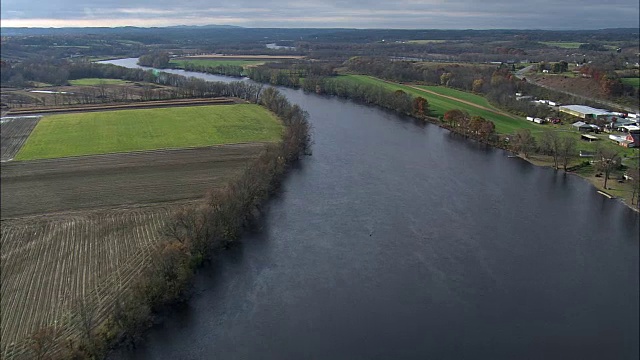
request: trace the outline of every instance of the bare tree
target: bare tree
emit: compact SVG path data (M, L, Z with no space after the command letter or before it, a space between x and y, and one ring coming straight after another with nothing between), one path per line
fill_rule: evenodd
M576 141L575 137L571 136L565 136L561 138L559 150L559 156L562 160L563 168L566 173L568 164L571 159L575 156L576 150Z
M94 358L98 357L99 350L97 340L95 334L94 329L97 324L97 313L96 308L85 299L83 298L77 300L74 307L76 311L73 315L72 319L76 328L79 332L81 337L80 340L81 349L90 355Z
M545 129L542 135L540 144L542 149L553 157L554 167L556 169L558 169L558 158L560 150L562 140L557 132L549 129Z
M53 355L52 353L55 347L56 343L57 333L56 328L52 326L42 328L31 337L30 349L32 353L34 359L41 360L47 359L51 359Z
M597 152L599 159L596 164L596 169L600 171L604 172L604 189L607 189L607 182L611 171L618 167L620 164L620 159L618 150L603 146L599 146Z
M512 137L512 144L514 151L523 153L526 159L529 155L535 148L536 144L535 138L532 135L530 130L526 129L518 129Z
M631 204L636 206L636 207L640 208L640 201L639 197L640 193L640 164L636 163L636 164L628 169L626 173L630 181L632 188Z

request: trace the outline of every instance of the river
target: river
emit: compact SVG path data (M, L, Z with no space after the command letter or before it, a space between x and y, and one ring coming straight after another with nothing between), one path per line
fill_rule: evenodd
M606 359L637 359L639 354L639 215L620 203L597 194L595 188L581 178L507 157L507 153L466 140L434 125L418 126L406 118L344 100L279 88L290 100L308 110L313 127L313 154L290 172L279 194L271 200L260 230L245 235L240 245L223 253L213 264L199 272L191 302L149 331L144 344L136 349L116 352L114 359ZM213 80L234 80L223 77L174 70L170 72ZM113 64L135 67L135 59L110 60Z

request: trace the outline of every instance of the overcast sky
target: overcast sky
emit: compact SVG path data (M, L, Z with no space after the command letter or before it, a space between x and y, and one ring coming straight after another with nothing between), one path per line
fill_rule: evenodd
M325 27L439 29L594 29L639 26L639 0L410 0L297 0L234 0L228 1L208 0L0 0L1 27L129 26L142 26L203 25L212 24L251 27Z

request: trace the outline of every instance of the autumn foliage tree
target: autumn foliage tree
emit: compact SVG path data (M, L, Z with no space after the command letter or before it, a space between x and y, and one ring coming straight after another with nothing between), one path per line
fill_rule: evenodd
M413 99L413 114L419 117L423 117L428 115L429 113L429 106L428 102L425 98L418 96Z

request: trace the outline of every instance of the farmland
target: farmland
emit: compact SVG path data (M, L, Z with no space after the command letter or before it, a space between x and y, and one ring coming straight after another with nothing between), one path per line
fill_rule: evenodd
M549 46L558 47L566 49L578 49L582 43L578 42L574 42L554 41L545 41L539 43Z
M116 85L127 84L131 82L119 79L114 79L92 78L83 78L81 79L69 80L69 84L76 86L83 86L106 85Z
M23 147L17 155L15 160L26 160L144 150L206 146L220 144L269 141L276 141L281 134L282 126L274 116L258 105L239 104L224 106L207 106L153 109L121 110L116 111L53 115L45 117L40 121Z
M94 331L113 311L115 300L126 294L140 274L151 265L151 254L163 241L162 229L168 216L181 206L199 202L209 190L225 186L261 154L266 145L280 139L283 125L274 115L258 105L229 104L103 111L60 114L41 117L10 118L2 122L2 157L10 160L17 151L26 151L21 160L2 161L0 174L2 203L0 244L2 248L0 267L1 337L0 358L28 358L33 356L31 336L42 329L55 329L54 336L62 344L69 338L75 338L82 334L81 318L89 316Z
M207 59L176 59L170 61L170 64L176 65L179 67L183 67L187 63L200 66L214 67L223 66L240 66L244 67L260 65L265 63L267 61L259 60L229 60Z
M23 162L17 161L3 163L1 175L2 217L5 218L25 215L124 205L147 204L193 199L203 196L207 189L223 184L241 171L251 159L256 158L263 147L262 143L254 143L187 149L148 151L65 158Z
M147 264L149 251L160 242L159 230L170 209L166 207L156 208L93 212L2 221L2 235L0 241L2 247L1 268L1 327L2 345L0 357L11 358L24 352L28 347L28 337L41 328L52 327L57 329L59 339L78 334L77 319L80 301L88 305L90 314L96 324L103 320L111 311L114 299L130 284Z
M448 40L444 40L426 39L422 39L418 40L412 40L406 41L407 43L414 44L423 44L438 43L442 43L447 41Z
M287 55L234 55L212 54L207 55L200 55L188 56L180 58L180 60L206 59L227 60L278 60L284 60L303 59L305 56Z
M40 116L30 116L26 117L15 117L3 118L0 127L0 140L1 150L0 157L2 161L6 161L12 159L20 149L34 128L40 120Z
M489 104L486 99L480 96L448 88L436 86L412 86L387 82L383 80L368 76L358 75L346 75L337 77L332 81L343 81L382 86L390 90L401 90L414 96L420 96L426 99L429 103L432 116L443 116L446 111L453 109L459 109L467 111L472 115L482 116L487 119L493 121L496 127L496 132L507 134L521 128L529 129L533 132L541 132L542 128L514 115L509 114L497 109Z

